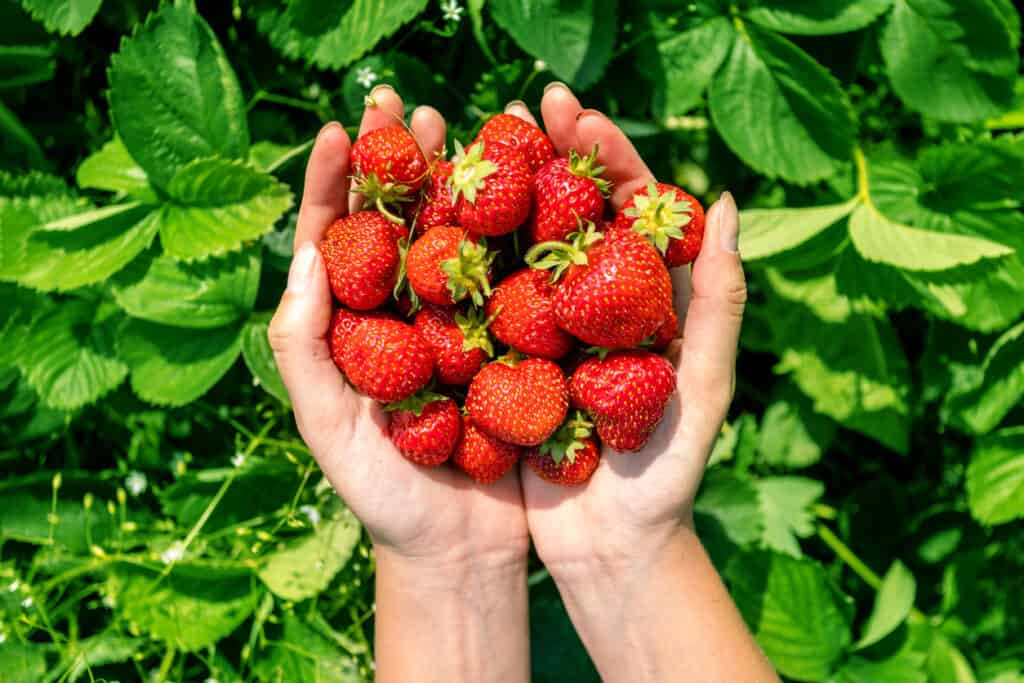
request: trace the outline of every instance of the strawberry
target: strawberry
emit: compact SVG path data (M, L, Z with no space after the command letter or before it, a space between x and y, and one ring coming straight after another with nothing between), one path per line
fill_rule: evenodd
M455 205L451 197L451 189L450 182L453 166L449 161L439 160L433 166L429 181L423 186L420 198L414 203L407 204L405 215L407 223L413 226L416 234L421 234L433 227L454 224L456 217Z
M510 275L497 286L487 302L487 314L494 319L490 330L498 340L525 354L555 360L564 356L572 349L574 342L573 338L556 325L553 309L554 287L550 284L548 273L527 267Z
M331 288L336 298L349 308L363 311L377 308L389 298L398 278L400 262L399 237L393 224L377 211L361 211L336 221L328 229L320 246Z
M673 366L663 357L648 351L634 349L612 352L603 357L593 357L582 363L574 372L570 381L573 406L588 411L593 419L598 435L605 444L619 451L635 451L641 449L663 417L665 408L676 389L676 375Z
M344 308L337 308L334 313L331 320L328 341L331 352L332 358L340 369L342 353L347 341L357 326L367 319L378 319L399 320L398 316L391 311L383 310L376 310L363 312L355 311Z
M456 142L457 154L454 163L451 181L453 199L455 203L458 224L479 235L494 236L511 233L528 218L532 201L530 169L525 157L513 147L476 142L466 149Z
M692 262L699 253L703 237L705 216L703 209L697 200L679 188L671 185L650 181L644 190L639 191L624 203L614 221L613 228L618 230L631 228L648 239L663 255L666 265L670 268L679 266Z
M432 348L412 326L400 321L370 318L361 322L349 336L341 351L342 369L350 382L367 396L382 402L394 402L408 398L424 387L431 379L434 367L434 354Z
M603 217L606 197L610 189L610 184L599 176L605 169L596 165L597 146L591 154L581 157L574 150L570 150L569 158L555 158L549 161L539 170L534 178L535 205L528 228L528 238L534 243L555 240L565 240L568 235L576 231L580 220L597 221Z
M679 337L679 332L678 327L679 323L677 315L673 307L669 312L669 316L665 321L655 332L651 341L650 349L654 351L665 351L673 340Z
M479 313L464 315L457 313L451 308L428 305L418 312L413 324L415 328L433 349L435 353L437 377L441 383L451 385L467 385L483 364L493 353L493 347L487 332L486 323L481 323Z
M447 460L453 452L462 434L462 417L456 404L452 399L435 394L423 392L401 402L388 406L389 416L389 434L392 441L401 454L414 463L427 466L436 466Z
M371 201L381 206L385 203L405 201L425 183L428 177L428 164L412 133L402 125L397 124L373 130L359 137L351 148L351 164L353 172L352 190L363 194Z
M568 486L580 485L589 479L598 466L600 454L597 444L591 436L591 424L582 412L578 411L556 431L554 435L538 447L527 450L524 456L525 463L540 477L552 483Z
M413 243L408 251L405 262L405 274L414 293L424 301L438 305L452 305L468 296L478 305L483 305L485 295L490 295L489 270L495 255L487 251L485 243L481 243L479 237L467 233L465 229L451 226L437 226L429 230Z
M482 128L478 134L476 140L513 147L522 153L527 159L531 173L535 173L555 155L554 148L550 140L540 128L518 117L508 114L498 114L490 119Z
M508 358L485 365L470 383L465 405L468 414L476 426L494 437L513 444L525 446L539 445L555 431L564 419L568 408L568 386L564 375L559 367L549 360L534 358L518 361L515 353Z
M486 433L473 424L469 417L465 417L463 421L462 439L457 446L452 457L453 463L482 485L496 482L509 472L519 459L522 449L518 446L504 442Z
M625 348L634 347L653 334L667 319L672 307L672 285L668 271L656 249L636 233L628 230L614 231L601 235L591 222L586 229L573 234L571 243L552 241L536 245L527 252L524 260L534 268L555 268L554 278L565 277L557 284L554 300L555 319L561 328L586 343L604 348Z

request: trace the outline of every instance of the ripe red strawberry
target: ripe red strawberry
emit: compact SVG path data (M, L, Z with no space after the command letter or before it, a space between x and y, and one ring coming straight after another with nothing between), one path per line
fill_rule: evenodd
M392 441L401 454L411 461L421 465L434 466L441 464L451 456L462 434L462 417L454 400L435 394L423 393L389 407L389 434Z
M591 436L591 424L582 412L577 411L553 436L538 447L527 450L524 456L525 462L540 477L550 482L566 486L580 485L589 479L598 466L600 454L597 444Z
M357 310L368 310L376 308L385 302L391 295L398 278L400 262L399 237L393 224L377 211L361 211L336 221L329 227L320 246L331 288L336 298L347 307Z
M353 174L353 191L366 195L369 200L379 204L405 200L426 182L428 175L428 164L418 144L410 131L400 124L396 124L371 131L359 137L353 144L351 151L351 162Z
M564 278L557 284L554 300L555 319L561 328L588 344L608 348L632 348L653 334L668 318L672 305L672 288L670 276L658 252L644 239L632 231L612 231L602 236L590 223L586 230L574 234L572 243L546 242L534 246L525 256L526 262L536 268L554 268L556 280L564 273Z
M474 378L469 387L465 405L468 414L475 424L490 435L507 442L524 446L540 445L562 424L568 409L568 385L560 367L546 359L532 358L516 363L515 357L486 364Z
M546 272L526 267L510 275L497 286L487 302L487 315L494 318L490 330L498 340L525 354L555 360L564 356L572 349L574 342L573 338L556 325L553 309L554 288L549 281L550 277Z
M671 342L679 336L679 332L678 328L679 324L678 318L674 308L671 308L668 317L662 325L655 331L650 348L655 351L662 351L669 347Z
M342 352L350 336L359 324L368 319L378 319L399 320L398 316L389 310L376 310L363 312L355 311L344 308L337 308L333 314L330 326L328 341L331 352L332 358L337 365L341 367Z
M413 243L407 254L405 264L405 274L413 291L424 301L438 305L452 305L469 296L476 305L483 305L485 295L490 295L489 270L495 255L487 251L485 243L479 243L479 237L469 234L465 229L451 226L438 226L429 230Z
M479 132L475 140L514 147L526 157L532 173L536 173L547 161L554 157L554 148L550 140L540 128L518 117L508 114L498 114L490 119Z
M472 423L469 417L464 417L462 438L455 450L452 459L457 466L480 484L489 484L498 481L515 465L523 450L518 446L504 442L487 434Z
M674 368L665 358L648 351L634 349L609 353L605 358L593 357L580 365L573 374L570 382L573 405L588 412L592 418L598 434L605 444L619 451L635 451L642 448L664 415L664 410L676 390L676 377Z
M433 166L429 181L423 186L420 198L414 203L407 204L405 215L407 223L414 226L415 234L421 234L433 227L454 224L456 220L456 212L454 203L452 199L450 182L453 166L449 161L439 160Z
M535 205L528 228L528 238L534 243L556 240L565 240L568 235L576 231L581 221L599 221L602 217L610 184L599 176L605 169L596 165L597 147L591 154L581 157L574 150L570 150L569 158L555 158L546 163L537 173L534 179Z
M692 262L698 256L703 238L705 218L703 209L698 201L680 188L667 184L650 181L645 189L639 191L626 201L617 215L613 225L614 229L632 229L645 237L663 254L666 265L671 268Z
M442 384L456 385L467 385L479 370L481 366L494 352L486 327L486 323L481 323L479 313L463 315L450 308L428 305L418 312L413 325L435 352L437 378Z
M496 236L512 232L526 220L530 211L532 200L530 169L525 157L513 147L475 141L467 150L456 143L457 151L452 174L452 196L456 203L457 220L460 225L477 234L487 236Z
M400 401L410 397L425 386L431 379L434 367L434 353L430 346L412 326L400 321L381 319L368 319L359 324L349 336L343 347L341 356L342 368L349 381L358 389L371 398L384 402Z

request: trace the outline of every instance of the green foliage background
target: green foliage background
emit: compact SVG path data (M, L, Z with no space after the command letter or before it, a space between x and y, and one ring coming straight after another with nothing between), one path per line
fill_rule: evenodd
M537 104L543 84L561 78L624 126L661 180L675 181L709 202L729 187L744 206L741 243L751 287L735 406L718 442L697 506L701 534L762 646L787 680L842 682L1021 683L1024 679L1024 342L1024 138L1024 92L1019 67L1020 18L1011 0L743 0L737 1L471 0L466 4L420 0L242 0L158 5L146 0L4 0L0 5L0 641L0 678L6 682L100 680L363 680L372 676L373 561L364 531L323 481L298 437L266 343L265 329L287 268L305 155L319 126L334 117L354 127L369 86L386 81L398 87L409 107L429 102L448 116L451 137L466 140L512 97ZM533 564L531 606L535 680L596 681L545 571Z

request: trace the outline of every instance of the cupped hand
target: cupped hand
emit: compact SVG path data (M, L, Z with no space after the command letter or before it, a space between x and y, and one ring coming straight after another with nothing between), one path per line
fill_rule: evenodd
M451 466L424 469L401 456L387 437L387 417L380 405L350 387L331 359L327 337L333 307L325 266L316 246L332 222L359 207L359 198L349 193L350 138L341 126L334 122L321 129L309 158L296 232L294 256L285 292L270 327L269 336L276 360L293 405L298 428L330 483L369 530L378 553L387 552L416 562L449 565L472 560L493 560L500 563L525 562L528 538L519 480L515 471L492 486L481 486ZM390 87L375 88L361 122L359 134L403 121L403 101ZM445 138L445 123L439 112L429 107L420 107L411 115L410 127L429 159L441 151Z

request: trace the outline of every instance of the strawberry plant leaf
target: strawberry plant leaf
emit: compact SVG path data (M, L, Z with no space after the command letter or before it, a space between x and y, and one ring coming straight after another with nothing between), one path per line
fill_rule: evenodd
M249 148L249 164L266 173L272 173L297 158L302 157L312 148L314 140L298 145L282 145L267 141L256 142Z
M828 679L828 683L874 683L878 681L889 683L927 683L928 677L924 669L925 655L913 652L901 652L881 660L869 659L858 656L851 657L833 676Z
M342 81L341 94L348 115L353 120L359 119L365 106L365 98L373 88L380 84L389 84L402 94L403 103L408 113L421 104L428 104L443 111L448 99L439 90L432 71L422 61L400 53L388 53L383 55L371 55L351 65L346 72Z
M260 258L258 250L250 250L195 263L178 261L166 255L144 254L130 264L113 279L111 291L118 305L132 317L173 326L193 328L215 328L247 318L254 304L259 284Z
M617 2L613 0L582 0L572 3L561 3L554 0L489 0L487 7L497 24L507 32L524 51L543 61L553 74L576 88L584 89L601 77L611 57L617 26Z
M798 183L809 183L832 175L838 163L848 159L852 149L855 128L849 102L833 76L798 47L784 38L751 24L743 24L744 30L737 33L728 58L712 80L709 96L710 111L714 122L727 145L750 166L769 176L778 177Z
M242 352L245 363L253 375L254 381L273 396L285 404L290 405L289 395L278 370L268 338L268 329L270 313L256 315L247 323L243 332L242 343Z
M193 159L218 155L236 159L246 158L249 140L245 103L235 75L217 38L207 23L187 6L166 5L154 14L128 39L122 42L120 51L113 57L109 71L111 116L117 133L131 156L142 167L153 184L162 188L167 187L179 169Z
M80 640L69 649L73 659L67 664L66 673L62 672L68 682L73 683L86 676L92 667L127 661L144 643L143 638L134 638L122 635L111 629L94 636Z
M965 382L953 388L943 401L943 411L949 415L951 423L973 434L984 434L994 429L1021 400L1024 394L1024 323L1020 323L1002 334L988 351L970 383Z
M277 639L268 640L263 650L254 660L252 668L257 680L266 683L281 681L319 681L323 683L360 683L366 679L359 673L357 662L333 641L292 612L285 612L281 620L283 627Z
M860 203L859 197L840 204L790 209L754 209L741 212L742 229L740 239L740 249L745 262L770 258L801 246L850 214ZM806 259L802 248L800 259Z
M872 611L865 625L860 639L856 645L856 649L864 649L880 641L891 633L903 623L912 610L916 591L916 582L913 575L898 559L890 567L884 577L876 595Z
M807 467L819 461L834 439L836 431L836 422L813 411L810 401L790 383L784 383L771 404L765 409L762 419L757 449L760 460L770 466L791 469Z
M130 369L132 387L141 398L154 404L174 406L184 405L200 397L214 385L233 365L240 351L242 325L233 325L205 330L200 330L166 326L139 320L131 320L124 328L118 340L118 353Z
M732 542L739 546L751 545L758 540L764 531L765 521L763 513L759 506L758 491L754 483L725 468L713 468L706 473L694 506L695 511L715 520Z
M44 82L52 79L56 68L55 51L55 43L34 45L0 45L0 90L9 89Z
M761 547L799 558L802 554L797 538L808 537L814 533L814 516L811 508L824 493L824 485L820 482L803 477L785 476L763 478L756 480L757 498L764 522L763 532L760 538Z
M981 438L976 442L967 471L967 494L971 514L980 522L987 525L1003 524L1024 516L1024 427L1010 427Z
M102 0L21 0L22 6L37 20L43 23L47 30L62 35L77 35L90 24L102 4Z
M786 34L811 35L826 35L850 32L866 27L891 6L893 0L832 0L828 2L818 2L814 0L759 0L744 13L745 17L765 28Z
M76 181L80 187L123 193L148 203L156 203L157 198L149 184L145 171L134 161L120 139L115 136L100 149L84 160L77 170Z
M47 669L46 654L47 648L37 643L11 641L0 644L0 677L7 683L37 683L43 679Z
M192 161L177 172L166 189L172 200L161 208L159 217L161 242L166 252L174 258L190 261L223 254L241 248L245 242L253 240L271 231L275 223L292 205L292 195L288 187L271 176L239 162L211 158Z
M113 495L112 487L90 479L88 473L64 472L66 489L54 504L51 499L51 476L8 477L0 488L5 505L0 510L0 538L40 546L52 546L79 556L89 553L89 540L103 545L117 533L117 522L106 511L96 508L86 511L82 505L81 495L85 491L95 491L97 495ZM53 511L56 522L51 528L49 514Z
M896 92L909 107L926 115L945 121L968 122L998 115L1010 106L1019 59L1008 23L990 0L894 0L894 6L880 38L880 46L889 77Z

